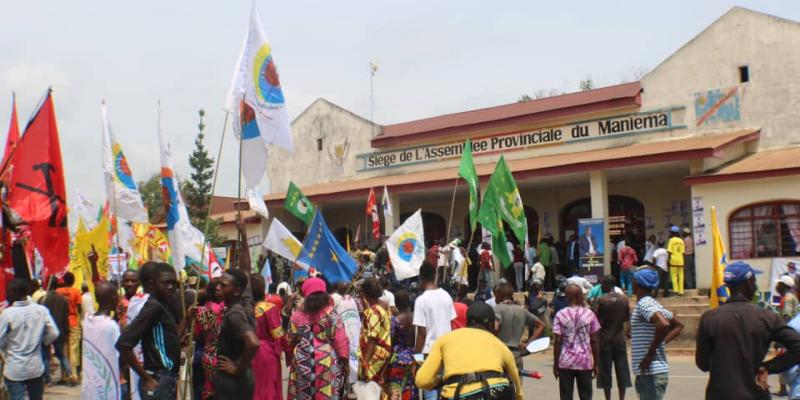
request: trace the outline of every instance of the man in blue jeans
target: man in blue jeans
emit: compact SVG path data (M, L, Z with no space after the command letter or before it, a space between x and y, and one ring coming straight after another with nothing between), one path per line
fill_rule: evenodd
M634 292L637 298L637 304L631 316L631 338L632 368L636 376L635 387L640 400L662 400L665 394L669 376L669 370L664 345L677 337L683 329L683 325L665 308L652 297L652 292L659 288L659 278L657 272L649 268L641 268L634 273Z
M5 366L3 373L6 385L9 389L11 400L42 400L44 390L43 377L45 369L41 354L41 345L49 345L58 337L59 331L48 310L44 307L27 300L30 288L27 280L21 279L15 279L7 286L7 296L10 306L0 314L0 348L4 349Z

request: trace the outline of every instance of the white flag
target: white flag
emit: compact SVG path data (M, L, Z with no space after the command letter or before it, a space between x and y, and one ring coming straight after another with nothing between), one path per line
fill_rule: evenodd
M282 257L292 261L296 260L302 248L302 244L277 218L273 218L263 244L264 247Z
M178 271L182 270L186 264L186 257L201 261L204 241L203 233L192 226L179 187L174 171L171 149L169 141L161 126L161 110L159 102L158 115L158 129L160 152L162 193L163 193L168 236L172 253L173 267Z
M120 145L114 137L107 115L105 103L101 105L103 142L103 168L108 199L113 213L119 218L135 222L148 223L148 215L129 165Z
M384 190L382 198L382 204L384 219L388 221L392 216L392 206L391 201L389 195L387 186L384 186Z
M80 191L76 188L76 202L73 203L75 213L82 219L87 230L92 230L95 226L98 212L93 202L85 198Z
M255 187L247 188L247 197L250 209L255 211L259 215L265 219L269 219L269 213L263 198Z
M284 96L272 51L253 2L248 32L234 72L226 106L233 116L233 130L242 141L242 167L247 187L253 187L259 184L266 169L266 144L274 144L293 152L293 143L290 124Z
M425 246L423 224L420 209L408 218L387 240L385 244L389 254L397 281L413 277L418 275L420 266L425 259Z

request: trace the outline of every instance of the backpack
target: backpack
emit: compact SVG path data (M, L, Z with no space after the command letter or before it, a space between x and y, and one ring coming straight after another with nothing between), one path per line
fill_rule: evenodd
M480 257L480 265L481 269L492 269L492 257L489 251L485 250L481 252Z

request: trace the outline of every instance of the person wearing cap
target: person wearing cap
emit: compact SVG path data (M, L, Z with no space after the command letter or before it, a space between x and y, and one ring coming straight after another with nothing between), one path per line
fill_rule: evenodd
M727 265L724 272L724 281L730 293L727 302L712 310L706 311L701 317L697 331L695 361L698 368L709 373L709 381L706 390L706 399L770 399L768 375L783 372L800 362L800 335L793 329L787 326L780 316L770 311L759 307L751 303L757 291L756 275L762 273L744 262L738 261ZM768 361L763 361L773 340L785 347L787 351Z
M349 360L349 344L345 329L338 314L334 312L330 296L326 293L326 283L321 278L310 278L302 284L301 291L305 299L300 307L291 316L288 333L288 338L291 357L289 368L288 399L300 399L337 398L343 387L345 370ZM322 397L324 393L329 393L329 397Z
M794 295L794 290L796 282L791 276L785 275L781 275L776 286L776 291L780 297L778 308L779 313L784 320L784 321L788 321L798 314L798 298Z
M670 238L667 244L667 250L669 254L669 270L672 283L672 288L673 292L679 295L683 295L684 291L684 269L685 261L684 257L685 251L685 244L683 240L680 236L680 229L676 226L672 226L670 230Z
M637 299L637 304L631 316L631 355L632 367L635 377L635 389L641 400L660 400L664 398L669 378L669 369L664 346L676 338L683 329L683 325L677 320L673 314L652 297L653 292L659 288L659 279L658 274L655 270L648 268L641 268L634 273L634 293Z
M468 327L454 331L438 338L433 344L425 361L417 372L415 382L418 387L428 390L441 386L441 398L446 399L466 398L470 397L497 400L513 399L520 400L524 398L520 376L511 351L494 335L495 331L496 316L494 310L483 302L474 302L469 307L467 314ZM438 378L439 371L444 371L443 379Z

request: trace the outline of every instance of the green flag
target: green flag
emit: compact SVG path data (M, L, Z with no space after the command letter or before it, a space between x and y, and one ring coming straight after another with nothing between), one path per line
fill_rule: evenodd
M479 222L495 235L497 230L488 228L497 225L495 221L495 214L508 224L520 243L524 243L527 231L527 222L524 213L524 207L516 183L502 155L489 181L478 215Z
M458 174L467 182L469 189L469 217L471 228L471 232L475 232L478 215L478 200L479 184L477 175L472 156L471 140L467 139L464 146Z
M290 182L285 201L284 207L293 215L304 222L308 226L312 221L316 210L313 204L301 191L293 182Z
M492 232L492 246L493 252L497 257L503 267L508 268L512 263L512 259L507 246L507 240L503 224L503 220L496 214L494 226L497 233Z

